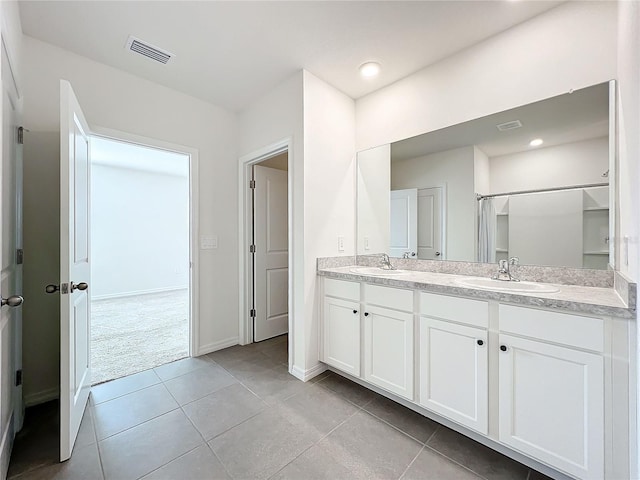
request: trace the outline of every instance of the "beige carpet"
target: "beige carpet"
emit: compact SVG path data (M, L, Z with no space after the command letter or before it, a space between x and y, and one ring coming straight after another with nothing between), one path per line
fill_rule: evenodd
M167 292L92 301L91 337L92 384L96 384L142 371L188 356L189 329L188 320L188 289Z

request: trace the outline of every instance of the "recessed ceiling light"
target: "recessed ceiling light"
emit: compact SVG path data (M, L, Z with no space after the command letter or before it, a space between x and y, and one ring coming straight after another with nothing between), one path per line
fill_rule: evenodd
M533 147L535 147L539 146L543 144L543 140L539 138L536 138L531 141L529 145Z
M380 71L381 67L379 63L375 62L368 62L363 64L359 67L360 73L363 77L369 78L377 76Z

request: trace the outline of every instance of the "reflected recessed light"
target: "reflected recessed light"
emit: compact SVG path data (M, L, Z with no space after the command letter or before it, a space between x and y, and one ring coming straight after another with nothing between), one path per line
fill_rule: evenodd
M539 146L543 144L543 140L539 138L535 139L534 139L530 142L530 146L534 147Z
M381 67L379 63L375 62L368 62L363 64L359 67L360 73L363 77L367 77L368 78L377 76L380 71Z

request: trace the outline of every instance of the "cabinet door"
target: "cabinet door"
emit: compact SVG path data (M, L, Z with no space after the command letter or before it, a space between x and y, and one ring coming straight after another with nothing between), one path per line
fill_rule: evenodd
M413 400L414 357L413 352L413 314L395 311L378 307L366 306L364 313L364 354L365 380L408 399Z
M603 358L599 355L505 335L500 335L499 376L500 425L499 430L499 440L510 446L578 478L603 479L604 437L603 399L604 395Z
M483 434L488 434L488 363L487 330L475 328L437 320L426 317L420 317L420 404L429 409Z
M323 320L324 362L354 376L360 376L360 323L359 304L356 302L337 299L330 297L325 297L324 302Z

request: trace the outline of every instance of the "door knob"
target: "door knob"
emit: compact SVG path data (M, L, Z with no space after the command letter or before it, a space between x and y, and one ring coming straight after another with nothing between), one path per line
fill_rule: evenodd
M436 251L435 254L435 256L440 256L441 254L441 252Z
M87 290L88 286L88 284L84 282L78 283L79 284L74 284L72 281L70 285L71 292L75 291L76 289L82 291Z
M70 284L64 283L60 285L50 284L45 287L45 292L49 294L58 292L59 290L63 294L69 293L69 289L72 294L76 290L80 290L82 291L88 289L88 283L83 282L76 284L72 282Z
M14 295L7 298L1 298L1 306L3 306L7 305L11 307L16 307L22 305L23 301L23 297L22 297L18 295Z

